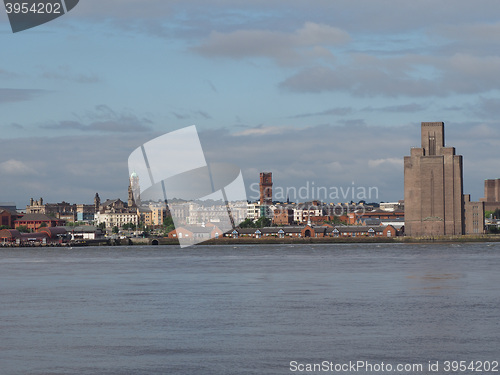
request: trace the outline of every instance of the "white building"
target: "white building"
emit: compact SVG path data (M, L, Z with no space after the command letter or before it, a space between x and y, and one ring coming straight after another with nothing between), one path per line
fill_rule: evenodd
M95 214L95 220L96 226L104 222L106 228L112 228L116 226L120 228L125 224L133 223L137 226L139 223L139 215L135 212L107 212L103 213L99 212Z

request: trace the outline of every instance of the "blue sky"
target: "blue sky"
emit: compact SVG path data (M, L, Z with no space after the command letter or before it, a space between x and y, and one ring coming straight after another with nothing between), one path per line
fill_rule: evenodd
M500 49L500 4L496 1L426 1L412 2L392 0L326 1L269 0L261 1L82 0L66 15L39 27L12 34L5 11L0 12L0 123L2 146L0 150L0 201L13 201L23 208L32 196L50 202L90 203L96 191L104 198L126 197L128 155L141 144L163 133L196 124L209 161L231 161L241 167L247 186L257 181L259 171L273 171L275 187L304 186L307 182L326 187L377 186L380 202L403 199L403 156L408 155L410 147L419 145L420 121L445 121L447 143L464 156L464 188L475 200L483 196L483 179L499 177Z

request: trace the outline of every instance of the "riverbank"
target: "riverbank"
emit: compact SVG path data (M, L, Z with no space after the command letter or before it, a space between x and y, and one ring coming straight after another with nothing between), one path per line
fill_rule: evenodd
M500 242L500 235L487 234L489 235L438 236L405 237L407 236L391 237L300 237L279 238L273 237L255 238L251 237L241 238L224 238L212 239L199 243L205 245L233 245L250 244L254 245L275 244L337 244L360 243L371 243L375 244L388 243L458 243L481 242ZM13 243L7 244L0 244L0 247L72 247L95 246L131 246L129 245L144 246L170 245L179 246L178 239L159 237L151 237L149 238L100 239L96 240L73 241L68 243L30 243L21 245Z
M398 237L299 237L279 238L273 237L255 238L251 237L245 238L224 238L212 239L199 243L205 245L224 245L247 244L296 244L319 243L420 243L454 243L477 242L500 242L500 235L465 235L461 236L446 236ZM163 238L130 238L131 245L179 245L177 239Z

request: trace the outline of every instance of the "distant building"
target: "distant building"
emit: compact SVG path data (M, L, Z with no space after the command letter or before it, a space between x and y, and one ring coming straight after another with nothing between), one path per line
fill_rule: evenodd
M399 202L381 202L379 206L380 210L385 211L389 211L404 210L404 203L401 201L397 201Z
M83 221L91 222L94 218L95 209L93 205L77 204L71 204L66 202L56 203L44 203L43 198L35 201L32 197L30 200L30 204L26 206L26 214L43 214L55 217L68 222Z
M54 217L50 217L44 214L37 213L35 214L27 214L22 217L18 219L14 222L15 230L21 226L25 226L29 231L35 232L39 230L42 226L51 227L55 227L64 225L65 221L59 219Z
M191 240L195 242L200 239L207 240L214 238L218 238L223 236L223 231L219 227L215 225L205 226L200 226L188 225L186 226L179 227L169 232L168 237L187 240Z
M286 225L290 225L294 223L294 210L285 206L279 206L281 207L277 207L274 211L274 214L272 219L272 223L275 225L281 226Z
M247 203L246 210L247 208L246 218L253 219L251 220L256 220L260 218L261 217L272 217L275 207L272 205L262 205L258 203Z
M239 238L264 238L268 237L283 238L307 238L312 237L316 238L333 237L395 237L398 233L396 229L391 225L383 226L324 226L307 225L305 226L291 226L275 227L253 228L236 228L230 233L226 233L226 237Z
M484 197L479 200L484 203L485 211L494 211L500 208L500 179L488 179L484 181Z
M131 175L129 180L130 182L129 184L132 195L133 200L136 205L139 206L141 205L140 190L139 178L137 174L138 173L133 172ZM129 206L131 206L130 202L129 201Z
M19 216L23 216L18 214L16 210L12 210L11 206L6 207L2 206L0 206L0 226L3 226L9 228L13 228L15 220L17 220Z
M98 225L104 222L105 228L121 227L125 224L133 224L137 226L139 223L139 216L137 207L129 207L124 202L119 199L115 199L113 200L108 200L99 205L99 211L95 215L95 224Z
M485 198L484 199L485 202L500 202L500 179L487 179L484 183Z
M470 202L470 195L464 195L465 227L465 234L485 234L485 202Z
M270 172L264 172L260 173L260 202L261 206L264 205L268 205L266 206L272 205L272 173Z

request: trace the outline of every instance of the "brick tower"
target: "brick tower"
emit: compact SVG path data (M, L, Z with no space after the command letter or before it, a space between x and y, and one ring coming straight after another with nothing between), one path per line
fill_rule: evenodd
M404 184L405 206L405 233L411 236L434 235L459 235L464 234L464 225L463 176L462 155L455 155L455 147L445 147L444 138L444 122L422 122L421 127L421 148L411 148L411 156L404 157Z
M272 173L270 172L263 172L261 173L260 174L260 204L263 205L268 205L266 206L272 205Z

